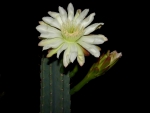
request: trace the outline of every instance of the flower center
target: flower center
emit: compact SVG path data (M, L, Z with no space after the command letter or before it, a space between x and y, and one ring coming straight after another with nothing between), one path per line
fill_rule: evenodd
M84 31L83 27L82 29L80 25L76 25L71 21L67 21L67 22L62 24L62 26L61 30L63 38L67 40L68 41L69 41L73 42L77 40L82 36L83 36L83 31Z

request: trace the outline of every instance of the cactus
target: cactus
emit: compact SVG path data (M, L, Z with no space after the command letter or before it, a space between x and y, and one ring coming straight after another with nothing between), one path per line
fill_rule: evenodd
M70 113L70 92L70 78L68 74L64 74L60 72L61 63L56 58L56 60L52 58L48 59L49 58L44 58L44 56L42 57L41 66L41 75L40 73L41 81L41 89L40 106L40 113Z
M89 71L82 81L81 81L75 86L70 90L70 78L71 78L76 75L76 74L78 71L78 64L73 65L72 70L71 68L69 69L67 68L68 71L66 71L62 63L62 60L55 59L53 59L57 57L45 58L44 56L42 57L41 66L41 75L40 73L41 81L41 88L40 109L40 113L70 113L70 106L71 102L70 99L70 95L72 95L76 92L78 91L86 84L91 80L96 78L102 75L112 67L118 60L122 55L121 53L117 53L117 51L114 51L110 53L110 51L106 52L108 53L102 55L98 60L98 61L94 63L91 67Z

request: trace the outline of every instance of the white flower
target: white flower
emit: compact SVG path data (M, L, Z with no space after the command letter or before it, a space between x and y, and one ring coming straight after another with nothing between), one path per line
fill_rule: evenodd
M64 50L63 59L63 63L66 68L71 61L73 63L76 58L78 62L82 67L83 63L84 65L85 59L84 55L91 53L93 56L98 57L100 56L100 49L99 47L94 45L95 44L101 44L108 40L105 36L100 34L96 35L88 35L92 32L98 28L99 28L105 23L96 23L89 26L88 25L93 21L95 14L95 13L90 14L87 18L86 16L90 9L86 9L81 12L81 10L77 10L75 16L74 13L74 8L73 6L70 2L67 9L68 10L68 14L65 9L59 6L59 13L49 11L48 14L52 17L43 17L42 20L44 21L40 21L40 25L35 28L41 33L40 37L44 38L43 40L39 42L38 46L43 46L43 50L45 50L50 49L47 55L47 57L51 57L53 55L57 53L57 58L59 58L59 56Z

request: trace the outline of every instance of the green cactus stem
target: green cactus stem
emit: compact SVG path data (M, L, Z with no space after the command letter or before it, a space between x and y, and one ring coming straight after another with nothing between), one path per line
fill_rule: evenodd
M54 60L53 58L47 59L49 58L42 58L41 67L41 76L40 74L41 80L41 90L40 107L40 113L70 113L70 82L70 78L68 74L64 74L60 73L60 71L61 63L57 60L59 59Z

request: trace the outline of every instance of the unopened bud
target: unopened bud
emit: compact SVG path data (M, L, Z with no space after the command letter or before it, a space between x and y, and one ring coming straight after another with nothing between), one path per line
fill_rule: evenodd
M109 49L107 52L107 53L101 55L97 62L93 64L91 68L90 69L88 76L92 77L93 78L100 76L110 69L113 65L114 67L114 65L119 59L122 55L122 53L117 53L117 51L114 51L110 53Z

